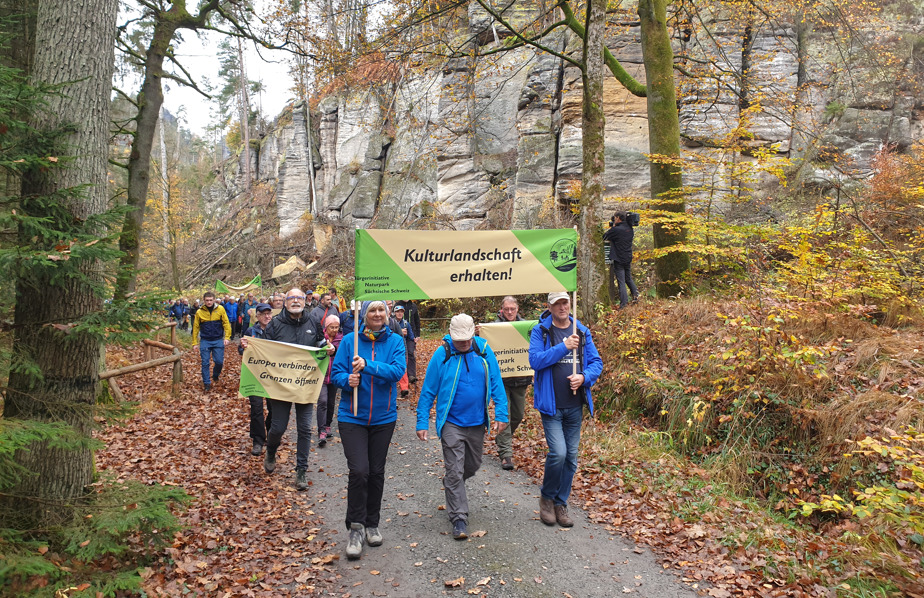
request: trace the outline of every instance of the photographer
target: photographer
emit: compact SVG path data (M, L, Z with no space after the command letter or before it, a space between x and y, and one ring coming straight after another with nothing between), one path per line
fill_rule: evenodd
M610 227L604 234L603 239L610 244L610 252L611 266L618 283L618 291L620 302L619 310L625 308L628 304L627 285L633 302L638 301L638 292L630 271L633 254L634 229L627 221L627 212L616 212L610 222Z

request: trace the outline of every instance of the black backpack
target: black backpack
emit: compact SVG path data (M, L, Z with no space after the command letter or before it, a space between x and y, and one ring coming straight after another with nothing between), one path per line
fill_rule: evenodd
M447 362L451 356L451 350L450 342L444 340L442 345L445 353L443 363ZM477 343L473 341L472 349L475 353L477 355L483 358L486 356L486 352L482 350L478 347Z
M639 226L640 222L640 216L637 212L626 212L626 221L631 227L635 227Z

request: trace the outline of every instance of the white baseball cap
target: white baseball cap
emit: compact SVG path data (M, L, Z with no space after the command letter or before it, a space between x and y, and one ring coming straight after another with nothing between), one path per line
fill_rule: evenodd
M554 293L549 293L548 298L548 304L553 305L557 302L563 299L570 300L568 293L564 292L552 292Z
M452 341L467 341L472 339L475 334L475 326L472 317L464 313L453 316L450 323L449 331Z

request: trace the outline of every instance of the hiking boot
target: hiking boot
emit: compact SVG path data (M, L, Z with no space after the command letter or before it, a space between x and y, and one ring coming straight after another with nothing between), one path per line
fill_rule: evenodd
M383 542L383 537L379 531L377 527L365 527L365 541L369 546L374 547L381 546Z
M297 468L296 471L296 490L301 491L307 490L308 486L307 473L307 468Z
M254 440L251 452L252 456L259 456L262 452L264 447L263 443L257 440Z
M556 518L553 501L540 496L539 504L540 506L540 519L545 525L552 526L556 524Z
M400 392L400 396L403 397L407 397L409 394L409 390L401 390Z
M318 445L319 448L325 447L327 442L327 436L326 432L322 430L319 434Z
M364 525L357 523L351 523L350 526L349 536L345 552L348 559L353 560L360 558L363 549L364 537Z
M210 392L212 388L212 387L211 383L208 383L204 384L204 391L206 392Z
M502 458L502 470L514 470L514 465L512 457L506 457Z
M463 540L467 538L467 527L466 522L460 519L461 520L456 520L453 524L453 528L452 535L455 540Z
M574 523L570 516L568 512L567 505L555 505L554 508L555 518L558 524L562 527L573 527Z
M264 456L264 468L267 473L271 473L275 470L276 464L276 448L267 447L266 452Z
M325 432L328 439L334 438L334 434L332 430L331 426L325 426Z

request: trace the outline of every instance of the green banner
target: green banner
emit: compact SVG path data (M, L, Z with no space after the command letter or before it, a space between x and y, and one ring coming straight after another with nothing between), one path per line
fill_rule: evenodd
M574 229L518 231L458 231L356 230L355 245L355 296L356 300L391 299L418 299L513 295L575 290L577 283L576 253L577 235Z
M217 292L224 293L235 293L239 294L260 288L262 288L262 283L261 276L258 274L249 282L243 286L237 287L228 285L222 281L217 280L215 286Z

